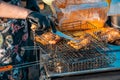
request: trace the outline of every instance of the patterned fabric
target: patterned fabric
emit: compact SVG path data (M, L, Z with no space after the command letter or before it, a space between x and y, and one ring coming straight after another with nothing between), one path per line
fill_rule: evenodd
M0 66L10 64L15 65L21 63L25 62L24 61L23 57L24 55L25 54L26 56L27 52L26 55L25 52L26 51L21 51L21 47L27 45L28 33L27 24L26 20L10 19L6 19L0 18ZM24 78L22 73L25 73L23 74L28 73L25 70L21 69L13 69L15 70L5 72L3 73L0 72L0 80L27 80L29 79L24 79L25 77L24 75ZM4 1L14 5L16 5L20 6L20 2L22 1L18 0L4 0ZM26 72L23 72L24 71Z
M5 54L1 56L0 54L0 58L1 58L6 55L11 55L9 56L14 55L20 55L18 56L22 55L20 53L20 48L21 46L25 46L27 42L28 36L27 22L24 20L9 19L5 19L1 18L0 21L0 53L4 53ZM16 5L20 6L20 2L22 1L19 0L5 0L6 2ZM3 63L7 64L10 63L8 59L8 63L7 61L3 61Z

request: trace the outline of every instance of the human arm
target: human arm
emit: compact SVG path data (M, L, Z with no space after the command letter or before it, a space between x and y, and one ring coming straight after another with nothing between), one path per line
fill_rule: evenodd
M21 19L25 19L29 21L29 22L33 22L32 23L37 25L38 28L42 31L44 31L50 27L50 22L48 18L42 14L41 14L38 12L31 11L31 10L20 7L13 5L7 3L0 0L0 17L3 18L1 17L8 18Z
M24 8L13 5L10 4L2 1L0 0L0 17L8 18L21 19L26 19L27 17L32 11Z

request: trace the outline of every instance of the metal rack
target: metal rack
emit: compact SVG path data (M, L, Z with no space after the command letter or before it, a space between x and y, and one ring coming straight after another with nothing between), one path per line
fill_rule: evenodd
M40 45L41 49L41 54L43 54L43 56L41 56L41 63L42 61L44 66L45 72L47 77L52 77L61 76L70 75L79 74L83 71L95 69L103 68L108 66L113 63L116 59L115 53L114 55L112 52L112 54L109 52L110 50L106 45L101 42L97 43L99 42L95 39L93 40L91 44L82 49L78 50L75 49L71 47L67 44L67 40L62 39L64 40L61 41L55 45L50 45L44 46ZM45 56L46 54L47 56L47 57Z
M61 24L58 28L63 31L69 31L70 28L70 31L73 30L83 30L94 29L98 29L96 28L98 27L93 24L89 22L88 21L84 22L80 20L76 20L78 21L74 21ZM69 28L68 30L65 29ZM68 28L66 28L66 27L67 27Z

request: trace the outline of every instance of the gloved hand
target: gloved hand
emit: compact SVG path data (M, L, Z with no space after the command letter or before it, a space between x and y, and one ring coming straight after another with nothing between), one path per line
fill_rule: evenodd
M40 31L44 31L43 32L50 28L50 21L47 17L42 14L41 14L38 12L32 12L28 15L27 20L31 23L37 25L37 29Z
M40 9L36 1L38 0L26 0L26 8L32 10L33 11L40 12Z

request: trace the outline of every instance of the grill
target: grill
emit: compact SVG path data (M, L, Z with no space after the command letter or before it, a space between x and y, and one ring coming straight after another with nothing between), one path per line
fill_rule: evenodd
M110 50L105 43L101 42L98 40L93 38L93 39L90 45L88 45L85 47L79 50L77 50L71 47L67 44L68 41L64 39L60 41L60 42L55 45L50 45L44 46L40 44L41 54L42 52L43 56L41 56L41 59L44 64L43 63L45 70L45 71L48 77L54 76L58 76L73 75L75 72L75 74L79 74L81 71L94 69L103 68L108 66L113 63L116 59L116 58L115 54L111 53L110 54ZM91 37L93 36L88 35Z
M63 26L64 27L69 26L74 28L79 26L80 29L82 25L83 26L87 29L91 28L89 27L91 26L94 30L94 28L98 28L92 24L91 23L86 21L85 23L81 23L83 22L80 20L75 21L66 23L63 23L62 27Z

